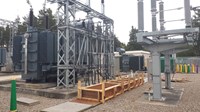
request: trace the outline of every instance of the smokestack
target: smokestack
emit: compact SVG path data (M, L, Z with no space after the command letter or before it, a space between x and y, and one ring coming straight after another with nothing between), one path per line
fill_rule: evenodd
M33 20L34 16L33 13L33 9L31 7L29 15L29 26L33 27Z
M138 28L139 32L142 31L140 32L144 31L144 9L143 0L138 0Z

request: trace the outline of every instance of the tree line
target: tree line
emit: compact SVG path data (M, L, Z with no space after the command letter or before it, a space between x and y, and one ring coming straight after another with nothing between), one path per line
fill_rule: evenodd
M137 41L136 33L138 33L138 29L132 26L129 33L129 41L127 44L127 45L119 41L118 37L115 34L114 39L114 48L116 52L117 50L117 48L123 48L127 51L136 50L145 50ZM45 10L47 11L41 10L40 10L38 15L34 17L34 26L37 27L38 30L41 31L45 29L45 15L47 14L49 19L48 24L49 22L49 30L54 31L56 31L56 20L50 8L49 8ZM198 33L197 38L194 38L194 42L192 46L191 44L188 51L185 51L177 54L177 56L200 56L200 33ZM10 27L8 26L4 27L0 27L0 46L7 46L9 45L10 31ZM27 30L28 18L26 17L24 17L24 21L18 26L18 30L17 35L21 35L25 33ZM200 27L200 10L198 10L195 14L192 19L192 25L195 27Z

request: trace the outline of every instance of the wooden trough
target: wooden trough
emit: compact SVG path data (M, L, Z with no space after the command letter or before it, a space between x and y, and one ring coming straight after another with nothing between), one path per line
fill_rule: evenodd
M116 78L118 79L107 81L106 83L105 81L97 84L85 87L82 87L81 85L81 81L78 81L78 99L88 100L101 102L103 103L107 100L108 100L129 90L137 87L143 84L144 84L144 77L143 73L141 74L139 74L134 77L125 76L121 77Z

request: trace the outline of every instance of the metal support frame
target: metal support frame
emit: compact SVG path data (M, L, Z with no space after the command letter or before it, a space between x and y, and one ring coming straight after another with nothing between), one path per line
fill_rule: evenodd
M160 100L162 98L161 91L162 88L161 83L161 74L160 76L161 72L160 69L157 68L160 68L160 53L156 51L153 51L152 54L152 60L153 74L153 99L158 100Z
M18 30L19 18L15 18L17 19L14 21L12 21L4 19L0 19L0 26L6 27L8 25L10 28L10 35L9 42L9 46L7 46L8 48L8 53L5 55L7 55L6 58L7 56L6 61L7 59L6 64L7 62L6 67L6 71L13 71L13 64L12 60L13 52L13 40L14 36L16 36Z
M48 0L48 2L54 3L58 4L57 14L58 18L57 20L58 28L58 41L57 74L57 86L62 86L69 87L76 84L75 80L80 77L84 77L86 86L87 85L93 84L100 81L99 78L101 76L105 79L112 78L114 75L114 33L113 20L109 18L103 14L96 11L90 7L89 2L86 5L76 0ZM78 20L76 20L76 11L81 11L87 14L86 20L90 21L94 18L98 18L100 21L98 25L94 25L95 30L79 28L76 25Z
M171 75L170 62L170 54L165 54L165 88L167 89L171 89Z
M0 26L3 26L4 27L8 25L11 29L10 33L9 44L9 51L12 57L13 53L12 55L13 49L13 37L17 35L16 34L18 30L19 18L18 18L14 21L12 21L4 19L0 19Z
M137 38L137 42L143 45L147 49L151 51L152 60L153 80L153 99L156 100L162 100L161 86L160 61L160 53L166 54L165 55L165 63L166 83L166 88L171 88L170 66L170 54L179 52L185 50L184 46L188 45L190 41L192 41L191 33L192 34L197 33L199 32L199 28L190 28L191 26L191 21L190 4L190 0L184 0L185 10L185 18L186 28L182 29L172 30L166 30L165 32L164 25L164 6L162 1L161 0L159 10L160 14L160 30L162 31L157 31L156 15L157 11L156 6L156 1L158 0L151 0L152 23L152 32L140 32L136 34ZM138 25L139 31L143 29L144 25L143 16L143 12L142 15L138 15ZM169 39L168 36L175 36L180 35L184 37L180 39ZM140 4L141 0L138 0L138 13L141 11L139 10L143 10L143 5Z

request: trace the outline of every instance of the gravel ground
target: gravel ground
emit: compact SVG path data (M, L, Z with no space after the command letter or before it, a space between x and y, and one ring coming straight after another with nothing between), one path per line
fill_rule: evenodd
M40 110L53 106L57 105L58 104L63 103L67 101L67 99L54 99L43 97L38 96L34 95L25 94L17 93L17 97L19 98L20 97L24 97L36 100L39 100L40 102L41 103L34 106L26 106L21 104L17 104L17 108L18 112L40 112ZM10 106L9 108L10 102L10 92L5 91L1 91L0 89L0 112L9 112Z
M144 85L130 91L125 92L125 94L120 95L102 104L88 110L85 112L200 112L200 96L199 98L200 92L200 74L176 74L175 77L182 78L182 77L186 78L187 77L190 81L191 82L181 83L172 83L173 88L184 88L184 92L182 98L179 103L175 106L161 106L149 104L145 104L136 102L143 94L144 91L151 87L151 84L147 83ZM25 97L37 100L41 101L40 102L40 104L33 106L25 106L21 104L16 105L19 112L38 112L43 109L68 101L67 99L52 99L38 96L25 94L17 93L17 97ZM9 110L10 96L10 92L2 91L0 91L0 112L8 112Z
M161 106L149 104L145 104L136 102L138 98L142 96L143 92L148 89L151 85L152 84L146 84L141 87L132 90L127 92L126 93L119 96L106 102L106 103L95 107L91 109L86 111L87 112L200 112L200 87L200 74L177 74L176 73L175 78L184 78L188 77L191 82L181 83L172 83L172 86L175 88L184 88L183 96L182 97L178 104L175 106Z

